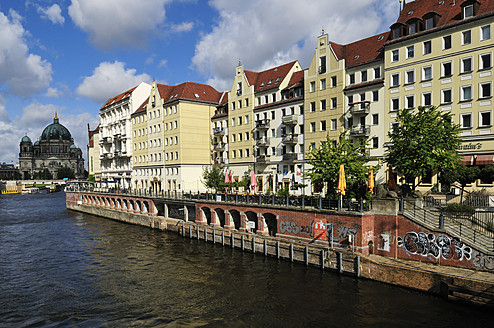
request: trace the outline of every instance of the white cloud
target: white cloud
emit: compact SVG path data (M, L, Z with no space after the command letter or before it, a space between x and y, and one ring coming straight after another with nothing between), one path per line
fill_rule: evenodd
M51 88L48 88L45 94L46 97L55 98L57 98L61 96L62 94L62 92L56 88L49 87Z
M54 24L58 24L63 25L65 21L65 19L61 14L61 9L59 5L57 4L53 4L52 6L45 8L39 6L37 10L41 15L41 17L49 20Z
M108 62L102 62L99 66L95 68L92 75L84 78L83 82L77 87L76 91L78 94L89 98L95 102L101 103L113 96L117 95L126 90L138 85L139 83L144 82L151 83L152 79L149 75L144 73L136 75L136 69L125 69L125 63L117 61L112 63Z
M158 67L166 67L168 63L169 62L165 59L164 59L159 62Z
M194 26L194 23L192 22L183 22L183 23L171 26L171 31L175 33L186 32L188 32L192 30Z
M209 76L219 90L229 89L231 85L231 78L239 57L247 70L258 70L298 59L304 68L309 65L316 45L316 38L321 32L322 27L329 34L330 40L340 43L348 43L386 30L391 23L388 16L381 13L382 8L394 8L398 14L398 1L392 0L271 0L267 2L262 0L245 1L241 0L211 0L209 4L219 12L219 17L211 32L203 35L196 47L192 62L194 67L205 76Z
M156 30L165 21L165 10L164 5L170 0L148 0L144 1L128 0L71 0L71 4L68 8L69 15L77 26L89 34L90 41L97 47L103 49L110 49L116 47L127 46L144 47L150 33Z
M29 96L38 92L46 88L52 80L52 71L51 64L37 55L30 53L24 37L28 32L25 31L21 23L21 18L15 11L10 10L8 18L0 11L0 85L7 85L10 91L17 95L24 96Z

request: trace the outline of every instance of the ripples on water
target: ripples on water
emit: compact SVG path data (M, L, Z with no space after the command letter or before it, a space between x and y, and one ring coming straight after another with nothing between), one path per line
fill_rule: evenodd
M293 264L195 240L183 239L177 235L125 224L66 210L64 193L29 195L6 195L0 197L0 327L96 327L100 326L121 327L255 327L259 326L278 327L395 327L404 325L441 327L491 325L493 317L488 310L462 306L433 297L369 281L358 280L298 264Z

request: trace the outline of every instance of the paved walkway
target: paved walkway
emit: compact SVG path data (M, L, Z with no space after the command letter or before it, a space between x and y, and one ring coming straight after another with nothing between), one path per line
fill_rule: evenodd
M494 273L469 269L438 265L432 263L420 262L412 260L397 259L385 257L377 255L369 255L368 258L374 261L382 263L411 268L424 271L444 274L446 275L480 281L494 284Z

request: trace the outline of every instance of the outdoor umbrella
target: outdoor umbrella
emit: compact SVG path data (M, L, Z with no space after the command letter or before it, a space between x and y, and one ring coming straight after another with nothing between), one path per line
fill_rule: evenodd
M371 194L375 193L374 192L374 180L373 169L371 165L369 169L369 174L367 182L367 186Z
M257 186L257 182L256 177L253 169L251 172L251 179L250 184L251 182L251 188L254 193Z
M344 166L345 165L341 164L339 169L338 180L338 185L337 190L339 195L345 195L346 183L344 168Z
M224 182L227 183L231 182L229 176L228 171L225 171L225 177ZM230 188L226 186L225 185L225 190L227 190Z

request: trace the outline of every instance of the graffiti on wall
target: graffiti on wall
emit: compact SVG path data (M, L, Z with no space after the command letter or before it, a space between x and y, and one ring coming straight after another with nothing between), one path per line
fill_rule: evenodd
M384 232L379 235L379 239L377 242L377 249L381 251L391 252L390 251L390 245L393 244L394 244L394 238L395 236L388 232Z
M473 253L473 259L472 261L475 267L482 270L494 270L494 256L491 255L487 255L474 250Z
M472 257L472 249L463 243L459 237L449 237L445 235L436 235L432 233L416 232L408 232L402 237L397 238L399 248L403 248L408 252L426 257L431 256L437 259L441 256L443 259L470 260Z

